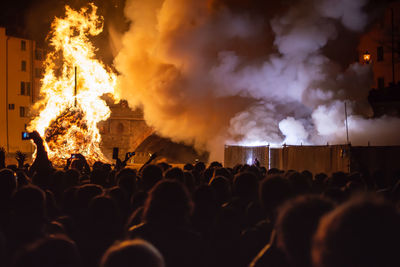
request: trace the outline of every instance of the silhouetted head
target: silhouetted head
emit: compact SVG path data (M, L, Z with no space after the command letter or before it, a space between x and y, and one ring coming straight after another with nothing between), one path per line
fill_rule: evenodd
M327 181L325 180L329 177L324 173L319 173L315 175L315 182L318 183L323 184Z
M10 199L12 193L16 190L17 184L16 176L15 176L13 171L9 169L3 169L1 170L0 171L0 199Z
M71 163L70 168L73 169L77 170L78 172L82 172L84 167L84 161L82 159L76 158L74 159L73 159Z
M332 175L328 181L330 186L332 187L336 187L340 188L345 186L346 185L348 181L347 174L343 172L336 172L332 174Z
M155 184L161 180L163 176L162 169L157 165L150 164L143 168L142 172L141 179L143 190L147 191L151 189Z
M93 164L92 168L93 170L98 169L102 169L103 167L103 163L99 161L97 161Z
M86 184L84 185L79 187L76 193L76 201L79 208L83 210L86 210L89 204L89 203L95 196L100 195L104 192L101 186L92 184Z
M12 206L12 212L10 218L11 223L10 226L10 231L13 237L13 242L19 243L19 245L31 242L35 240L43 235L43 228L47 218L46 211L46 202L45 193L37 186L30 185L30 186L23 187L14 193L11 200Z
M193 171L199 173L203 172L205 170L206 166L205 166L204 162L197 162L194 166L194 167Z
M276 223L276 234L278 247L285 253L287 259L292 266L305 267L311 266L310 255L312 238L317 228L320 218L325 214L333 209L333 203L323 198L316 196L301 196L288 201L280 208L278 217Z
M252 166L247 166L245 170L246 172L250 172L254 174L258 179L259 180L260 180L264 177L262 177L262 173L260 168L254 165L250 165Z
M268 176L261 181L259 192L259 200L266 214L273 217L275 216L276 209L284 202L289 199L292 195L292 189L290 184L288 180L279 176Z
M134 240L129 240L117 243L112 246L106 251L101 260L100 267L116 267L127 266L154 267L164 267L165 265L164 260L160 252L152 245L148 242L140 239L136 239Z
M149 193L149 195L145 204L144 215L144 221L157 224L182 224L186 222L192 210L192 203L186 188L180 182L168 180L158 182Z
M209 168L214 168L215 167L220 168L218 167L223 167L221 163L216 161L214 161L210 163Z
M104 168L100 168L102 169L93 169L91 173L90 174L90 181L91 183L100 185L104 187L106 185L108 176L109 173L104 170Z
M251 199L257 196L258 182L258 181L256 177L253 173L249 172L244 172L237 174L234 178L233 187L234 195L245 199Z
M184 175L183 171L179 168L177 167L173 167L175 168L171 168L164 173L165 180L166 179L171 180L175 180L180 182L183 183L184 183Z
M306 194L310 193L312 180L308 177L298 172L292 172L287 175L287 177L288 179L292 185L293 192L298 195L302 194Z
M171 165L167 164L169 163L163 162L159 162L161 163L157 163L157 167L158 165L162 170L162 172L164 172L168 170L170 167L171 169Z
M276 168L272 168L267 171L267 175L277 175L282 174L282 171Z
M231 197L231 188L229 180L225 177L221 176L215 176L217 177L213 177L209 184L215 191L218 204L221 205L229 201Z
M127 196L123 193L122 189L117 186L111 187L113 188L108 189L108 195L114 200L117 205L121 210L121 212L125 212L125 208L127 211L129 200L125 197Z
M136 189L136 170L131 169L129 168L125 168L118 172L117 176L116 177L118 186L126 193L129 198L135 191Z
M43 190L36 186L31 185L29 186L23 187L17 191L13 194L12 199L13 209L17 216L28 217L26 216L33 217L40 219L42 219L46 216L45 209L46 201L45 194ZM25 222L28 223L30 222Z
M214 170L213 177L220 176L222 176L226 178L231 181L232 181L232 176L230 172L227 168L222 168L222 167L220 168L215 168Z
M56 235L43 238L35 242L28 246L17 254L14 263L13 267L55 267L76 266L80 266L81 263L79 253L77 247L74 242L67 237L63 235Z
M311 181L313 180L313 176L312 172L308 170L305 170L301 172L301 174Z
M400 217L393 206L381 199L369 196L370 197L359 197L346 202L322 218L319 224L314 240L312 250L312 258L315 267L348 267L361 266L365 267L374 266L400 266L400 258L398 254L400 250Z
M192 164L188 163L186 164L185 164L183 169L186 171L190 171L193 170L194 166Z

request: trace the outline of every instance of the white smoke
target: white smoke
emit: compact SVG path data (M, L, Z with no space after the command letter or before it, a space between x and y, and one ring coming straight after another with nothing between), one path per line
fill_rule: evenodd
M369 140L376 145L383 135L388 143L399 143L397 132L400 120L395 118L365 119L372 114L366 99L371 83L371 71L368 65L352 64L345 70L322 53L322 49L332 40L338 38L338 25L342 25L350 31L361 31L367 23L367 15L362 11L367 0L299 0L283 14L269 19L251 14L245 10L239 14L220 4L218 8L213 8L208 0L189 1L185 0L127 0L125 15L132 24L121 40L122 46L114 64L120 73L120 94L132 106L143 108L146 121L161 135L192 144L199 149L206 149L217 153L216 142L244 144L309 144L344 143L346 139L344 100L348 105L350 142L366 144ZM274 46L270 49L255 49L262 46L264 38L273 34Z
M302 144L307 145L308 143L308 138L309 134L308 133L301 122L296 120L292 117L289 117L279 122L279 128L282 133L286 137L284 141L282 142L289 144Z

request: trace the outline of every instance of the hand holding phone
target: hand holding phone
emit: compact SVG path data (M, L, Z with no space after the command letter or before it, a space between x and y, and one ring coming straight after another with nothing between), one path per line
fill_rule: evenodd
M31 137L29 132L22 132L22 140L27 140L31 139Z

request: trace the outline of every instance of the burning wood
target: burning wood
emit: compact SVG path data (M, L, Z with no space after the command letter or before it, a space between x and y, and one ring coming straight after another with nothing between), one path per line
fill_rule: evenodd
M77 12L66 5L66 14L64 18L55 18L48 39L52 48L46 57L45 66L45 73L40 91L41 99L35 104L34 109L38 112L38 116L30 123L28 130L37 130L44 140L50 159L57 165L62 165L71 154L80 153L86 157L88 161L92 163L97 160L107 161L100 149L101 136L97 127L97 123L108 118L110 114L110 110L101 96L105 94L114 94L116 83L116 75L101 62L95 58L95 49L89 40L89 36L95 36L101 33L103 28L103 19L96 14L97 7L92 4L87 8L83 8ZM76 66L78 66L79 77L76 77ZM79 90L75 91L77 86Z

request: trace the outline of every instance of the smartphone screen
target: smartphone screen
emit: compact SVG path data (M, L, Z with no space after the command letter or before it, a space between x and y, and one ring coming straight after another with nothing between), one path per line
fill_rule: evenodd
M26 140L30 139L29 132L22 132L22 140Z

